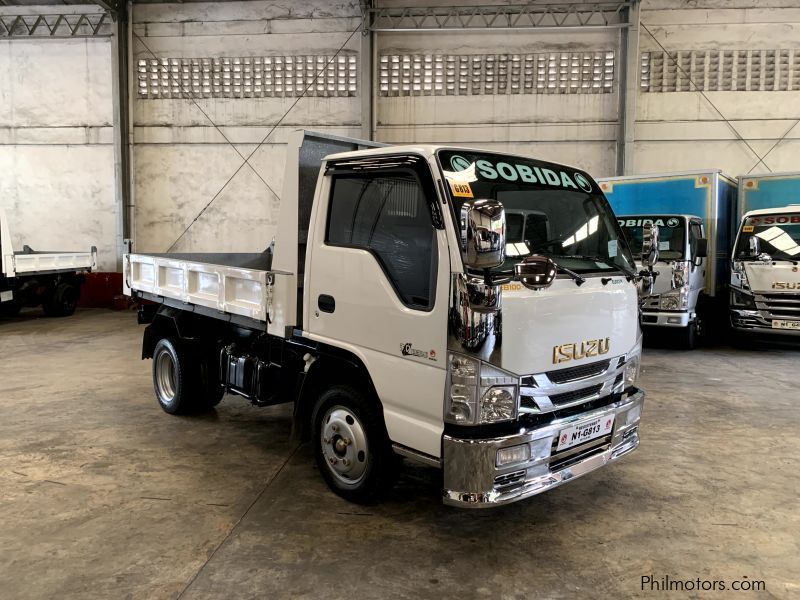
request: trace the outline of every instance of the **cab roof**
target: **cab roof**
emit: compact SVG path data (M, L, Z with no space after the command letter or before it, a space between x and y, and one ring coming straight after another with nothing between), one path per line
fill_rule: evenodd
M538 157L474 147L445 144L408 144L406 145L390 145L382 147L343 152L327 155L324 160L328 161L366 158L383 156L401 153L410 153L419 154L427 158L434 156L437 151L442 150L461 151L499 155L519 158L525 160L532 160L586 173L584 169L563 163L554 162L550 160Z
M800 212L800 204L788 204L787 206L752 210L745 213L744 217L773 214L790 213Z

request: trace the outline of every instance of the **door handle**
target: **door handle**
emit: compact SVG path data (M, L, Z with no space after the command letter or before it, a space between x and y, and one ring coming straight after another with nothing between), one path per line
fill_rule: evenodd
M331 313L335 312L335 300L332 296L325 294L321 294L318 298L318 307L322 312Z

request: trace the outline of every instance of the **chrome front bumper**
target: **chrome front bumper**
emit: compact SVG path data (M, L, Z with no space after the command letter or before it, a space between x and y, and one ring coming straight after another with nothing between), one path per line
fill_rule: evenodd
M685 328L696 318L696 313L687 311L681 312L665 312L649 311L643 310L641 324L646 327L662 327Z
M638 426L645 394L640 389L612 404L593 411L557 420L541 428L525 431L512 435L487 439L460 439L445 435L443 440L444 504L470 508L488 507L511 503L546 491L592 471L633 451L639 444ZM607 442L603 438L553 454L559 432L563 429L615 414L614 427ZM531 458L527 462L496 467L497 450L515 445L530 444Z
M738 309L730 308L731 325L734 330L738 332L760 334L777 335L800 336L800 330L782 329L772 327L772 319L764 317L760 310L744 309ZM792 320L790 319L781 319L784 320Z

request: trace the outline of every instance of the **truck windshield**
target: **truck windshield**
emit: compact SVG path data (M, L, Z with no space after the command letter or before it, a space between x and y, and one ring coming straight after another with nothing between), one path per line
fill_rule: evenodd
M558 165L514 156L479 152L441 150L437 155L447 184L455 222L460 223L461 208L465 202L481 199L496 199L503 204L506 214L506 261L494 272L508 272L525 257L534 254L548 255L560 266L579 273L621 271L628 273L634 268L634 263L611 209L594 181L584 172Z
M623 231L633 255L641 255L644 226L647 222L659 226L659 261L684 260L686 245L685 241L686 231L686 220L682 217L659 215L650 215L644 216L638 215L636 216L622 216L618 217L619 224Z
M762 215L747 217L742 225L735 252L736 258L742 260L756 258L750 248L750 239L754 236L759 239L760 251L769 254L774 260L787 260L796 261L800 260L800 213Z

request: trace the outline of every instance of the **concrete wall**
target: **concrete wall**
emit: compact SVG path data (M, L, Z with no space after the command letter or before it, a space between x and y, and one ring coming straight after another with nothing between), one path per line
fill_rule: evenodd
M755 172L800 170L800 126L796 127L800 102L800 89L789 91L705 91L705 98L698 92L639 93L636 135L635 172L639 173L712 167L719 168L734 176ZM641 51L662 51L655 39L670 52L692 50L769 50L792 49L800 56L800 6L793 0L746 1L701 0L694 2L671 0L645 0L641 16L642 28L640 39ZM766 166L760 163L756 153L765 159ZM746 140L747 144L739 140L735 131ZM800 68L800 60L796 59L796 69ZM788 131L786 139L778 141Z
M27 244L36 249L71 250L97 245L100 270L115 270L117 218L114 200L114 164L112 138L111 55L109 39L84 39L30 40L18 39L0 41L0 207L4 208L9 219L15 250ZM14 9L3 8L4 15L16 9L31 14L32 8Z
M134 4L132 18L131 107L133 235L141 251L188 250L256 251L264 248L275 234L278 199L282 187L285 140L290 129L305 128L361 137L363 125L377 140L390 142L437 141L509 150L582 167L599 176L614 174L619 115L620 31L616 29L581 31L500 31L375 34L376 79L373 93L374 123L363 123L361 68L354 94L324 93L298 100L294 95L200 92L196 98L139 95L139 60L264 60L268 57L331 56L344 45L343 54L361 63L361 34L346 39L361 24L358 0L313 0L301 3L261 1ZM26 242L34 247L99 246L102 269L114 269L118 211L114 202L110 39L0 40L0 204L11 212L16 247ZM796 125L800 75L796 86L786 91L734 91L680 92L642 91L638 92L634 173L718 167L733 175L767 170L755 153L774 171L796 169L800 128ZM610 94L382 94L380 87L380 57L387 55L440 55L459 56L614 51L614 86ZM656 39L669 51L748 50L789 50L800 74L800 9L794 0L642 0L641 52L661 51ZM395 5L431 5L423 0L390 0ZM3 6L2 12L37 10ZM257 148L247 167L242 159Z
M141 251L239 251L262 251L275 235L278 203L284 172L284 148L288 132L299 127L343 135L360 135L360 100L358 96L302 97L293 108L297 97L233 97L167 98L140 97L137 91L138 75L134 72L132 108L133 122L133 188L135 245ZM296 4L272 1L133 5L133 70L138 69L138 61L156 58L211 59L335 54L344 43L344 55L356 55L360 46L360 33L348 38L360 23L358 2L315 0ZM239 167L256 147L249 166ZM258 146L282 117L280 125Z
M614 168L618 105L618 93L572 94L505 93L499 94L410 96L391 97L378 94L376 139L387 142L427 142L456 143L533 155L543 159L575 165L593 172L605 172ZM379 56L413 54L472 56L482 55L609 51L618 52L619 30L595 30L566 34L559 32L512 32L378 33L377 52Z

